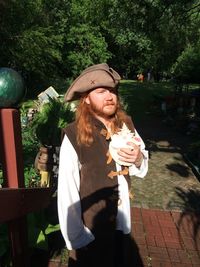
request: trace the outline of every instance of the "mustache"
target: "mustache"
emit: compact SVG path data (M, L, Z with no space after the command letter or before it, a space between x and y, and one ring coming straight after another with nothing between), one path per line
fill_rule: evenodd
M108 102L103 105L105 106L116 105L116 103L112 101L113 102Z

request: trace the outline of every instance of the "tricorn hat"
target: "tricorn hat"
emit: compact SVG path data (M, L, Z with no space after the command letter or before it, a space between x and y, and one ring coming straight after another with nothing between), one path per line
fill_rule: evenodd
M96 88L116 88L119 83L121 79L120 75L114 70L107 65L109 64L104 63L91 66L85 69L74 81L68 89L65 95L64 100L67 101L71 101L79 99L81 95L82 94Z

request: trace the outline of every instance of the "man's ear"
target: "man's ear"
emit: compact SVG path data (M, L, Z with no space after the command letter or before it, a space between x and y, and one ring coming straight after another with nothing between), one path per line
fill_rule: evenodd
M85 103L89 105L90 104L90 100L88 95L85 99Z

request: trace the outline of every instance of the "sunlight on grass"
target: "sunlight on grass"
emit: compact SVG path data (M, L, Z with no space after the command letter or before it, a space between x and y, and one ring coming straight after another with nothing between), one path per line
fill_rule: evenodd
M172 84L168 82L152 83L145 83L147 82L141 83L136 81L128 80L122 80L120 84L119 93L120 97L121 97L123 102L127 108L126 107L128 114L137 119L143 119L144 117L152 112L154 108L155 102L160 102L161 99L166 96L169 95L173 94L174 90L173 86Z

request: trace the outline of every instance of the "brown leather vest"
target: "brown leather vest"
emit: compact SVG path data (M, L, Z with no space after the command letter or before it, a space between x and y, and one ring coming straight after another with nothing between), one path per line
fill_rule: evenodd
M98 120L94 119L94 123L96 129L93 133L94 142L89 147L84 145L78 145L76 139L76 123L74 122L68 125L64 130L65 133L68 137L73 146L76 151L79 160L81 164L80 175L80 195L83 220L85 225L96 235L103 232L107 233L116 228L116 221L118 201L118 186L117 175L112 178L109 178L108 174L112 171L116 172L116 166L114 160L107 164L108 159L107 154L109 146L109 141L102 133L102 129L106 130L105 126ZM130 125L126 125L132 130L135 130L131 121ZM129 175L126 175L127 182L130 186L130 179Z

